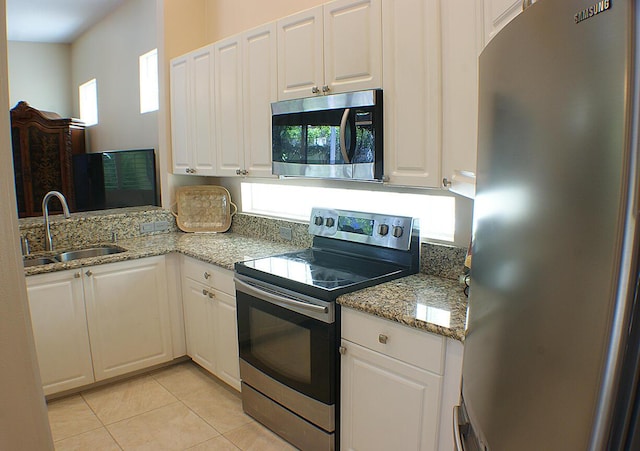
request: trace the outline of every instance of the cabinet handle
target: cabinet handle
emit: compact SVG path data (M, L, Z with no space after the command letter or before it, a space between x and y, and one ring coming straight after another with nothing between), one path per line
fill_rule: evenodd
M451 181L446 178L443 178L442 182L442 186L447 189L451 187L452 184Z
M241 175L241 171L242 170L238 169L234 172L236 172L236 175Z
M92 276L93 273L89 270L88 269L85 273L87 277L88 275L88 277Z
M205 297L206 296L210 293L205 289L202 289L202 293Z
M320 91L318 87L316 86L314 86L311 90L313 94L318 94Z
M322 88L323 93L325 93L325 94L329 92L330 92L330 87L328 85L324 85Z
M384 334L379 334L378 341L382 344L386 344L388 340L388 336Z
M242 175L246 176L247 174L248 176L248 172L245 168L245 170L242 170Z
M208 280L211 276L211 274L205 271L203 275L205 279L207 279Z
M340 346L339 348L339 352L341 355L345 355L347 352L347 348L344 346Z
M215 294L212 292L208 292L208 294L207 292L208 296L210 299L214 299L215 298Z
M80 272L76 272L75 274L74 272L74 278L79 278L81 277L81 273Z

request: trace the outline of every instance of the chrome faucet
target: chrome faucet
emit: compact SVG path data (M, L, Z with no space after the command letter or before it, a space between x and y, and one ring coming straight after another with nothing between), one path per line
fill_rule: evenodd
M49 200L53 197L57 197L62 205L64 215L66 219L70 218L70 214L68 206L65 198L63 194L57 191L49 191L44 197L42 203L42 209L44 217L45 237L45 241L44 246L46 251L50 251L53 250L53 246L51 234L50 229L50 225L48 209L48 204Z

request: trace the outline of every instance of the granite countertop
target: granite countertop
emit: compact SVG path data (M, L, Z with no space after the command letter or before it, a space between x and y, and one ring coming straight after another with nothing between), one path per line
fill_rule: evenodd
M25 276L54 272L63 270L135 259L167 254L173 252L178 252L221 267L233 271L235 262L298 250L295 246L272 242L267 240L243 236L231 233L219 234L175 232L116 241L115 245L126 248L125 252L103 256L74 260L68 262L34 266L25 268ZM40 252L32 255L37 256L59 253L68 249L57 249L52 253ZM114 245L113 243L99 243L95 246L106 245Z
M454 280L422 274L417 274L340 296L337 301L341 305L404 324L408 326L462 341L464 337L464 329L467 303L460 284ZM26 267L24 272L27 276L83 267L161 255L176 252L234 271L234 262L298 250L299 247L232 233L210 234L173 232L143 237L119 240L115 244L126 249L126 252L91 258L80 259L68 262ZM40 252L33 256L47 255L49 253ZM57 249L53 254L61 252L68 249ZM112 245L115 243L98 243L106 245Z
M458 340L463 342L465 329L467 300L463 292L463 286L454 280L423 274L415 274L341 296L336 300L340 305L398 322L422 330Z

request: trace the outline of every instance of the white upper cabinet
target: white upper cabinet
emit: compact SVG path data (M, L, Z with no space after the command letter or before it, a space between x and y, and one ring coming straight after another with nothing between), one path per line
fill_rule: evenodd
M442 33L442 89L443 95L442 128L443 132L442 151L442 171L443 185L451 191L470 197L474 197L477 147L478 69L478 57L482 47L482 3L471 4L465 0L448 0L441 3Z
M383 0L383 16L384 56L383 79L384 101L384 170L386 183L396 185L431 187L439 187L441 183L441 101L440 0Z
M276 47L275 32L275 22L215 43L215 72L214 109L216 118L215 131L217 159L216 176L234 176L271 177L271 111L270 104L277 99Z
M507 24L520 13L522 12L522 0L483 0L484 30L484 46Z
M317 94L324 81L323 52L323 23L322 7L318 7L282 19L277 22L278 72L278 96L279 100L312 96Z
M213 61L212 46L208 46L171 60L170 71L173 173L178 174L203 175L214 175L215 167L215 157L212 128L214 123L212 98L213 92Z
M277 53L276 26L274 22L242 34L243 52L243 68L244 156L243 175L255 177L272 177L271 160L271 103L277 101Z
M215 135L217 158L217 175L224 176L237 175L243 166L243 138L242 83L242 60L241 39L239 35L217 42L214 46L215 61L214 90L214 109L216 117L215 128Z
M278 99L282 100L381 87L382 67L381 0L338 0L282 19L277 22L278 46Z

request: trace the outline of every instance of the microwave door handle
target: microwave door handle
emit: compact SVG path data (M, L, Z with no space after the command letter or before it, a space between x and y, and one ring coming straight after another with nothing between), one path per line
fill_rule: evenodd
M346 108L343 113L340 125L340 137L339 135L340 143L340 150L343 157L345 163L350 163L350 159L348 155L348 150L346 146L346 128L350 112L350 108Z

